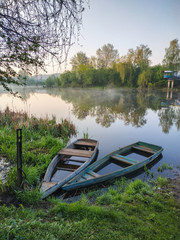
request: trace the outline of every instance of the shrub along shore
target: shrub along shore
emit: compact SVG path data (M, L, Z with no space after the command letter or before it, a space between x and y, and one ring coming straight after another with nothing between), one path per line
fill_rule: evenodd
M7 108L4 112L0 112L0 155L7 159L12 167L7 178L6 184L0 184L1 189L0 200L0 239L67 239L126 239L180 239L180 208L178 203L173 197L168 189L161 191L168 183L167 179L159 178L153 181L153 185L138 179L130 182L124 178L115 182L112 186L105 190L92 190L85 194L81 194L78 201L71 203L66 203L61 200L52 197L45 201L41 201L41 195L37 189L49 163L58 150L66 145L70 136L77 133L74 125L66 120L62 120L58 125L55 118L51 120L31 117L24 113L18 112L19 113L12 112ZM16 188L16 128L23 128L23 169L27 177L23 179L24 183L28 182L32 189L21 191ZM10 196L14 197L14 204L4 204ZM3 202L1 196L3 196Z

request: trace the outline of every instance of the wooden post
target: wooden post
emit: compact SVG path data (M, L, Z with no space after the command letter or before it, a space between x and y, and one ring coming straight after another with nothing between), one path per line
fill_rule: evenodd
M22 181L22 129L17 129L17 183L18 187L21 187Z
M170 80L168 80L168 90L170 87Z
M171 83L171 88L173 89L174 84L174 80L172 80Z
M173 92L171 89L170 96L170 100L171 98L172 100Z

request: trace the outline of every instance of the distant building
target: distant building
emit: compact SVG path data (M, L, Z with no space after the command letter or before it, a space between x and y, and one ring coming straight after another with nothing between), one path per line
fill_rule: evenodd
M165 80L172 79L178 79L176 78L180 79L180 71L173 71L167 70L162 72L163 74L163 79L167 79Z

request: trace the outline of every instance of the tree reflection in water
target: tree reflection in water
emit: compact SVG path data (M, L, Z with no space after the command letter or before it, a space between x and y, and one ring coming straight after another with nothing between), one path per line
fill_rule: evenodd
M159 119L159 125L161 126L164 133L169 133L170 129L173 125L176 126L177 130L180 130L180 106L174 106L175 99L179 99L178 92L173 92L173 99L170 101L165 100L166 93L161 91L140 91L133 89L66 89L40 89L39 92L45 94L51 95L53 97L61 97L63 101L67 103L71 103L73 107L72 112L76 118L80 119L84 119L89 116L95 118L96 123L108 129L117 119L123 121L125 125L131 125L135 127L140 128L147 124L148 119L147 118L148 110L156 112ZM38 90L35 88L22 88L19 92L22 98L22 101L27 101L32 95L37 93ZM166 102L166 109L160 107L162 102Z
M180 130L180 108L173 106L169 106L168 109L159 109L162 101L163 101L164 93L152 91L148 92L139 92L135 90L101 90L79 89L62 89L61 96L63 100L73 103L73 114L79 119L83 119L88 116L95 117L97 123L107 128L118 119L123 121L125 125L131 124L136 127L140 127L144 126L147 122L146 115L148 109L158 112L159 121L161 126L164 133L168 133L174 123L178 130ZM173 101L170 102L173 103Z
M160 121L160 124L162 128L162 131L165 133L169 133L170 128L175 124L175 125L177 128L177 130L180 130L180 107L170 106L166 109L163 109L158 112L158 116Z

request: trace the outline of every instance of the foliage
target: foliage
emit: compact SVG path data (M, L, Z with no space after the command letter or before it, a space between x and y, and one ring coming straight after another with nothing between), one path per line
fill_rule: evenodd
M71 72L69 71L62 74L61 75L61 86L64 87L90 87L95 86L93 87L100 86L106 86L110 84L112 84L115 86L120 86L121 79L117 71L116 70L111 68L107 69L96 69L92 68L88 65L80 65L77 71L76 72L74 71Z
M170 44L169 48L166 48L165 51L165 55L163 61L163 62L168 69L174 71L178 71L180 67L180 47L178 43L178 39L175 39L171 41Z
M74 1L62 0L63 1L53 0L48 1L44 0L40 1L34 0L29 0L25 1L21 0L18 1L14 0L8 0L4 1L0 1L0 19L1 17L0 26L0 63L1 67L0 72L0 84L9 91L10 89L8 85L9 83L22 84L19 80L20 76L15 69L20 69L27 72L29 74L38 68L44 69L46 57L51 57L50 59L55 60L60 63L67 58L68 51L80 29L81 21L85 3L81 0Z
M148 85L151 81L151 70L149 69L147 70L143 70L141 74L139 74L138 81L138 86L143 87L147 87Z
M72 70L74 71L78 70L79 66L82 65L87 65L88 63L88 58L85 53L81 52L79 52L71 58L71 62L70 62L72 66Z
M152 52L148 46L142 44L134 49L129 49L126 55L118 59L118 52L112 44L106 44L101 48L97 49L96 56L93 56L88 59L85 53L79 52L71 59L72 71L68 71L62 74L61 75L61 87L95 87L99 86L104 87L119 87L123 86L132 87L141 87L145 88L150 87L165 87L167 84L167 82L163 82L163 77L162 72L166 67L159 65L150 67L150 57Z
M50 88L53 87L60 87L61 86L61 82L60 77L48 77L45 82L46 87Z
M38 119L33 116L29 118L26 113L18 112L12 112L7 108L4 112L0 112L0 154L5 157L10 161L12 166L16 163L16 129L22 128L23 137L22 135L23 143L22 147L23 149L23 167L24 173L23 178L23 183L26 182L31 186L35 186L38 184L50 162L57 152L60 149L66 145L69 137L76 134L76 130L73 124L65 119L60 122L61 123L56 123L56 120L53 116L52 120L42 118ZM9 188L14 188L16 184L16 168L12 168L10 172L6 183Z
M160 176L159 175L157 179L154 180L156 181L154 181L156 186L162 188L162 187L167 185L168 183L168 182L167 178L164 178Z
M134 53L134 65L135 63L136 67L139 67L142 71L144 70L148 67L149 67L150 62L149 58L152 54L152 52L147 45L145 45L141 44L141 45L137 47Z
M97 68L104 68L111 67L113 63L114 62L118 59L119 53L118 55L118 50L114 49L114 46L112 44L108 43L108 44L103 45L101 49L100 47L96 52L97 58Z
M38 188L37 188L33 190L27 190L23 191L21 190L17 190L15 191L16 197L19 201L20 202L23 204L28 205L37 205L41 202L42 196L42 195Z
M158 166L158 172L163 172L163 171L168 169L171 170L172 170L172 166L171 166L167 164L163 163L159 168Z
M85 239L97 239L101 240L108 239L116 240L120 239L124 240L129 239L179 239L180 233L179 225L180 213L179 205L171 198L166 194L160 193L156 191L149 185L138 179L132 182L121 181L115 186L110 188L105 191L99 190L93 196L94 199L92 203L92 197L83 195L81 196L79 201L69 204L61 202L54 198L50 200L49 207L40 209L27 208L21 204L18 208L11 206L2 206L0 209L0 239L58 239ZM25 200L27 198L22 196L20 198Z

